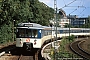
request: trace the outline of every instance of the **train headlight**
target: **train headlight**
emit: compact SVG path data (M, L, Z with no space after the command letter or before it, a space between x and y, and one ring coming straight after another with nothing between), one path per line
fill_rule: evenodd
M22 44L23 43L21 38L20 40L20 44Z
M21 38L20 41L22 40Z
M22 44L22 39L20 39L20 44Z

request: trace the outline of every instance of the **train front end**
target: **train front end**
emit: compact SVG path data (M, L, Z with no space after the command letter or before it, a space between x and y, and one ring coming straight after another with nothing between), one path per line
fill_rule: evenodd
M24 26L20 27L17 27L17 31L16 40L16 47L19 48L24 48L26 50L30 50L34 48L41 48L41 32L42 28L38 28L33 26L33 25L34 24L30 25L30 22L28 25L30 26L26 26L22 27ZM24 25L25 25L25 24L24 23Z

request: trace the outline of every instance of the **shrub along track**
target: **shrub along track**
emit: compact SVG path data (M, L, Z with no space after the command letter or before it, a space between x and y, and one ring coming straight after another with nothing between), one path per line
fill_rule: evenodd
M85 59L89 60L90 58L90 56L87 52L86 54L86 50L85 52L81 47L80 49L80 46L82 42L82 41L85 42L82 40L78 40L80 41L76 41L70 44L70 49L77 54L81 56Z

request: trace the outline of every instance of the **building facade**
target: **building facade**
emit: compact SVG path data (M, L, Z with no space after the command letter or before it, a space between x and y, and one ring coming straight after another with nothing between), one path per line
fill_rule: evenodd
M76 15L70 15L66 16L66 13L61 9L59 12L59 13L61 17L61 18L56 20L58 20L58 26L59 26L63 28L67 25L69 25L69 23L71 27L81 27L85 24L87 23L88 19L88 17L82 18L80 18ZM52 23L55 27L56 21L54 19L49 21ZM69 26L67 26L67 27L68 27Z
M75 19L71 18L71 25L75 27L82 27L85 23L86 25L86 22L87 18L77 18Z
M59 23L60 27L65 27L65 25L70 23L68 18L66 17L62 18L59 20Z

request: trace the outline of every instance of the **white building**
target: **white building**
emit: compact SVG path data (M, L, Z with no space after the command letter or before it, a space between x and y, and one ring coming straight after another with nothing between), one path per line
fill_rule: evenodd
M63 27L67 24L69 24L69 19L67 17L63 17L65 18L60 19L59 24L62 28Z
M59 12L59 13L61 17L61 19L57 19L58 21L59 26L61 27L65 27L66 24L69 24L69 19L68 19L64 10L60 9ZM51 22L54 26L56 22L53 18L51 21L50 19L50 24Z

